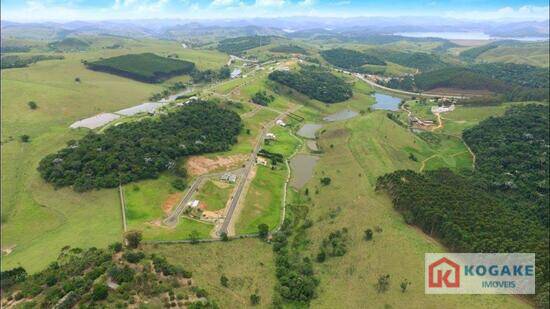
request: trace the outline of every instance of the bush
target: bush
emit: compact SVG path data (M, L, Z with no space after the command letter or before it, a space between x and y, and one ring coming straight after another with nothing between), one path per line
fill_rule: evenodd
M94 286L92 294L92 300L97 301L103 300L107 298L108 294L108 287L104 284L99 284L95 286Z
M20 138L21 142L26 143L30 142L30 136L25 134L23 135L21 135Z
M327 186L330 185L331 181L331 178L329 177L322 177L320 181L323 186Z
M267 224L263 224L258 225L258 233L260 238L264 240L266 240L269 234L269 228Z
M136 264L134 263L136 263L143 259L145 256L145 254L143 252L139 251L137 252L127 252L123 254L123 256L128 262Z
M258 295L256 294L252 294L250 295L250 299L251 305L253 305L254 306L259 304L261 299L262 298Z
M368 229L364 231L365 235L364 237L366 241L368 241L372 240L373 236L373 231L370 229Z
M139 245L142 239L142 233L139 231L129 231L125 233L125 237L127 245L130 248L137 248Z
M225 275L221 275L220 280L220 284L225 287L228 287L229 281L229 280Z
M185 190L186 186L187 186L183 179L179 178L177 178L171 182L172 187L176 189L177 190L181 191Z
M26 104L28 104L29 108L33 110L37 109L38 106L36 102L34 101L30 101Z

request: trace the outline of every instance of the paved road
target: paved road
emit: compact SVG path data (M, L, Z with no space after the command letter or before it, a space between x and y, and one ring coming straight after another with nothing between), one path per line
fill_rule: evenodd
M462 99L467 97L465 96L447 95L443 94L439 94L419 93L411 92L387 87L380 85L357 73L355 73L354 76L362 80L376 88L378 88L391 92L408 95L411 96L421 96L425 97L442 98L442 97L447 98L449 98Z

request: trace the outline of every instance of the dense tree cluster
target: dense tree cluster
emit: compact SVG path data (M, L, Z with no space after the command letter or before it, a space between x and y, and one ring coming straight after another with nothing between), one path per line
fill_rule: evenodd
M484 64L479 64L473 65L469 68L473 71L492 78L499 80L511 85L515 85L520 87L535 88L549 88L550 81L548 68L542 68L523 64L505 63L486 63Z
M378 178L376 189L388 192L392 198L395 208L401 212L408 223L419 226L425 232L439 239L453 251L466 252L536 252L537 263L536 268L537 300L542 308L547 300L550 275L549 269L548 204L548 132L549 128L548 107L543 105L528 105L509 109L504 116L485 120L475 127L464 131L464 139L476 155L476 172L465 172L462 176L445 169L428 172L421 174L410 171L398 171Z
M283 53L300 54L307 55L308 53L305 49L299 46L291 44L287 45L282 45L276 46L270 49L269 50L269 51L279 53Z
M273 238L273 250L275 254L276 274L278 281L276 289L283 301L288 302L294 302L302 304L307 304L316 297L316 289L319 283L318 278L314 276L313 265L310 259L306 257L302 257L296 252L292 252L289 244L289 240L292 236L293 232L293 225L297 225L299 222L292 222L286 219L280 231L275 234Z
M31 64L41 61L48 60L61 60L65 58L60 55L39 55L27 56L11 55L1 56L1 69L15 68L19 68L26 67Z
M202 71L195 68L190 74L193 80L193 82L198 83L204 82L205 83L214 82L212 81L228 79L231 73L228 66L223 66L217 70L208 69Z
M266 106L270 103L275 100L275 97L272 95L268 95L265 90L263 91L259 91L254 94L251 98L251 101L259 105Z
M157 255L149 255L141 251L126 252L122 247L111 246L107 249L90 248L85 250L67 247L63 248L57 260L41 271L29 276L22 267L2 272L2 307L12 307L15 301L19 301L21 308L53 308L138 307L142 304L157 306L175 306L192 308L200 302L199 308L217 308L216 304L209 300L205 291L191 284L191 273L180 267L168 263L165 258ZM121 259L120 250L125 258L130 255L139 256L138 260ZM187 296L176 298L175 293ZM162 296L168 294L169 298Z
M243 53L244 51L258 47L270 44L272 40L273 36L243 36L245 37L240 37L224 39L219 42L217 47L219 51L224 52L228 54L239 55Z
M496 94L486 97L488 98L474 98L471 100L466 100L463 104L480 104L484 102L523 101L538 100L536 101L549 100L548 77L549 74L547 70L525 65L505 64L480 64L467 67L450 67L418 74L413 77L399 78L394 78L382 84L388 87L412 91L428 91L437 88L449 88L469 90L486 90Z
M342 229L332 232L325 238L323 240L320 247L319 253L317 256L317 261L322 262L328 257L336 257L345 255L347 251L347 247L349 239L347 227Z
M332 74L326 69L312 65L308 66L302 66L299 72L285 71L275 71L269 74L269 79L280 83L296 90L306 95L311 98L327 103L332 103L341 102L351 98L353 94L352 87L343 80L343 79Z
M359 51L341 48L335 48L337 49L324 50L320 52L320 53L325 60L331 64L337 67L356 72L357 71L361 71L361 67L366 64L379 65L387 65L384 61L375 56L364 53Z
M419 52L410 53L400 52L388 52L384 58L386 60L397 64L402 65L407 67L416 68L422 71L429 71L447 67L449 65L442 61L437 55Z
M520 106L509 108L503 117L492 117L481 122L477 126L463 131L463 137L465 141L476 155L476 166L484 180L486 180L491 190L495 190L501 192L518 203L522 211L529 212L543 224L549 226L549 202L548 146L550 142L548 134L549 130L549 109L547 105L539 105L532 104L525 106Z
M78 141L70 141L68 146L57 153L49 155L41 160L38 169L43 178L57 187L73 185L75 190L82 191L98 188L107 188L137 180L157 177L160 172L173 168L180 157L195 154L228 150L235 141L242 126L240 118L236 113L219 107L213 102L197 101L157 119L148 118L137 122L130 122L109 128L100 134L91 132Z
M105 59L101 59L93 62L85 62L88 69L99 71L122 76L144 82L153 83L158 83L177 75L189 74L196 70L194 63L187 61L162 57L152 53L143 53L141 54L130 54L113 57Z

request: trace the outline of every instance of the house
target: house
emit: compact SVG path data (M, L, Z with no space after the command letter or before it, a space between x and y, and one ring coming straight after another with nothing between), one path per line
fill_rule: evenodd
M259 164L264 165L262 166L267 166L268 164L268 162L266 158L262 157L256 157L256 163Z
M453 104L449 106L433 106L431 109L432 113L436 114L437 113L441 113L450 112L454 110L455 109L455 105Z
M276 140L276 135L272 133L266 133L265 139L270 140Z
M230 74L230 78L233 79L239 77L241 74L241 70L239 69L234 69Z
M220 180L225 181L231 183L235 183L237 178L237 176L231 173L224 173L220 178Z
M191 208L197 208L199 204L199 200L192 200L194 201L190 201L187 205L188 206Z
M277 121L276 119L276 124L283 127L287 125L286 124L283 120L279 119Z

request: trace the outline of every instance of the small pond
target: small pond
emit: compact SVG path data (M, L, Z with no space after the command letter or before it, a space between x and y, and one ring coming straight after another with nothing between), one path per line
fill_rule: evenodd
M389 95L376 92L374 95L376 103L373 106L374 109L381 109L385 110L396 111L399 109L399 105L401 101L401 98L395 97Z
M315 165L316 165L319 158L318 156L302 154L298 154L290 160L290 165L292 172L292 177L290 181L290 185L295 188L300 189L310 180L313 175Z
M314 139L315 137L315 133L323 126L319 124L305 124L298 130L297 134L302 137L307 138Z
M327 116L322 119L329 122L331 122L340 121L350 119L358 115L358 113L354 111L349 109L345 109L333 114Z

